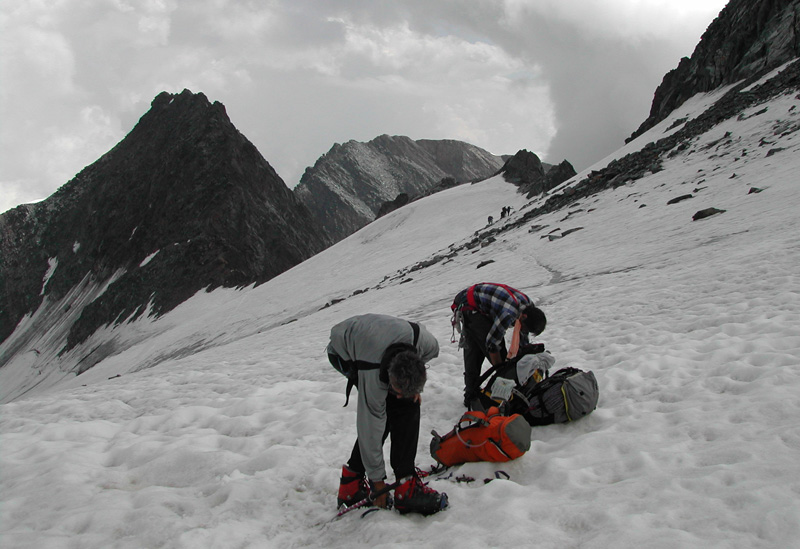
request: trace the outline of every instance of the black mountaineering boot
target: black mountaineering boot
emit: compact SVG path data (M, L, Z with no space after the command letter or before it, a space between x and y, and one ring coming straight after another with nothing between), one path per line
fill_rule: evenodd
M402 484L395 489L394 505L396 510L403 514L415 512L424 515L431 515L446 508L448 504L447 495L434 490L421 481L418 475L414 474L406 479Z

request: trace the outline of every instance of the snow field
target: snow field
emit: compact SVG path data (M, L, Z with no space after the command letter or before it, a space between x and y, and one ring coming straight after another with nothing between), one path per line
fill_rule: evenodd
M522 210L522 199L498 180L449 190L392 213L327 251L260 287L200 294L156 323L122 326L117 335L143 341L55 389L0 406L0 543L5 547L83 548L92 547L535 547L554 548L796 547L800 534L800 400L800 243L797 228L799 155L794 133L775 135L773 128L793 119L797 98L772 101L765 113L721 124L687 151L665 162L663 171L533 221L548 227L532 234L527 226L500 234L495 242L398 277L397 272L468 239L506 204ZM533 428L531 451L514 462L466 464L456 472L477 479L468 485L433 479L430 485L449 494L450 509L428 518L376 512L363 520L350 515L332 523L339 473L355 439L355 405L343 409L345 380L328 365L324 351L331 325L355 313L383 312L422 322L440 341L440 356L429 364L417 461L428 467L430 430L446 433L462 415L462 358L450 336L449 305L457 290L477 281L504 281L527 292L548 314L549 324L541 339L556 358L555 370L568 365L595 371L601 389L598 410L578 422ZM769 157L758 143L766 136L785 149ZM709 206L727 211L693 223L692 214ZM584 228L556 241L541 237L553 229ZM728 133L735 143L716 149L704 147ZM666 201L688 192L695 197L669 206ZM747 160L734 161L734 147L748 150ZM482 483L501 469L512 478Z

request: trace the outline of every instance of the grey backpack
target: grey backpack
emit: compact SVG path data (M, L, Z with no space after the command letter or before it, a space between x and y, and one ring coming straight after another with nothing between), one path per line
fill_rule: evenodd
M519 413L533 426L572 421L582 418L592 412L597 406L599 395L597 380L593 372L569 367L558 371L538 383L531 379L520 389L515 392L515 398L510 401L511 408L510 412Z

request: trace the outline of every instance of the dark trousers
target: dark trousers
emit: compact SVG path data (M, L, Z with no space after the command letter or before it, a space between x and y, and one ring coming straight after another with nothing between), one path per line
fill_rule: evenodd
M420 404L410 399L400 399L390 393L387 397L386 404L387 415L386 428L382 438L385 443L386 438L391 437L390 464L395 474L395 478L399 479L412 475L415 471L415 460L420 428ZM361 473L365 472L357 439L347 465L351 470Z
M468 311L463 314L462 332L464 340L463 350L464 354L464 366L465 398L469 400L476 397L480 388L479 383L483 363L489 356L486 346L486 338L494 322L491 318L476 311ZM501 357L504 361L507 354L504 340L500 349Z

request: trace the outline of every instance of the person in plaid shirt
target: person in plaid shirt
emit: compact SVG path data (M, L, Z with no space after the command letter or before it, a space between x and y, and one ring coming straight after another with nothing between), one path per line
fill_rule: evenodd
M479 383L483 361L488 358L493 367L516 355L519 343L528 343L528 333L537 336L543 332L546 326L546 317L543 311L535 306L532 300L522 292L504 284L488 283L479 283L463 290L457 294L451 307L454 312L454 323L459 321L461 336L459 344L464 350L464 378L465 382L464 405L469 408L472 401L478 397ZM508 329L514 327L510 352L506 350L505 334Z

